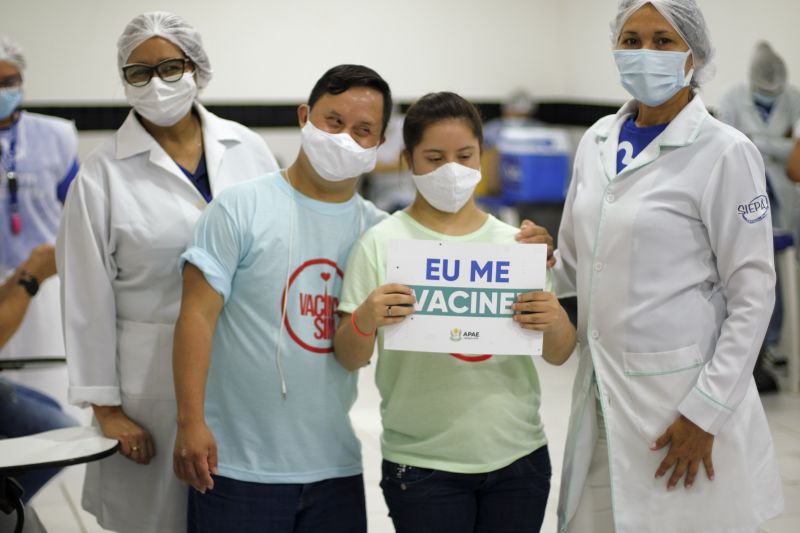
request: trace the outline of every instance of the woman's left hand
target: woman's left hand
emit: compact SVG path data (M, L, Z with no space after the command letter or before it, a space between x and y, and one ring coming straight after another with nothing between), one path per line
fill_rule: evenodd
M651 449L655 451L661 449L670 443L670 449L657 470L655 475L657 479L663 476L671 467L676 466L667 484L667 490L673 489L686 474L685 488L691 488L701 463L704 465L709 480L714 480L714 470L712 460L712 449L715 436L706 432L683 415L680 415L672 425L656 440Z
M520 231L516 236L517 242L528 244L547 244L547 266L552 267L555 263L555 259L553 255L554 248L553 243L553 238L545 228L537 225L528 219L524 219L521 224Z
M518 298L517 302L512 305L512 310L519 313L514 315L514 320L526 329L546 332L556 327L562 321L569 321L568 316L556 297L553 293L540 291L535 291L521 294Z

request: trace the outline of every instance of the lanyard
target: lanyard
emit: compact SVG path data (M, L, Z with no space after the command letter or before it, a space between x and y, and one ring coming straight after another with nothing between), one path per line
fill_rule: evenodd
M14 235L20 235L22 228L22 222L19 210L18 187L18 181L16 175L16 158L17 136L17 124L12 127L7 157L8 161L6 168L6 177L9 195L9 208L11 233Z

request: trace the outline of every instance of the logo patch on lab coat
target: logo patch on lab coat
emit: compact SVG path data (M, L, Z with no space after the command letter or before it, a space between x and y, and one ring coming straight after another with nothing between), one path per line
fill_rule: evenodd
M759 195L747 204L740 204L736 209L744 221L751 224L756 223L766 218L769 211L769 201L766 195Z

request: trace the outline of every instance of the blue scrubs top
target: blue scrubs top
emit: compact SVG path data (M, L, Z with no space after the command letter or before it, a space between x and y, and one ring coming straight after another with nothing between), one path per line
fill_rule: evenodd
M764 123L768 123L774 104L768 104L754 99L753 102L760 116Z
M212 195L210 187L209 178L207 170L205 157L203 153L197 168L194 173L193 173L182 166L178 165L181 170L202 196L203 196L207 203L210 203L212 199Z

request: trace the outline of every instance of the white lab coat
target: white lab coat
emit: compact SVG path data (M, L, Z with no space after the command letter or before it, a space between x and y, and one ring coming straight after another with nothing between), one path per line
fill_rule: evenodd
M754 532L759 524L782 511L781 483L766 419L752 377L752 369L772 310L775 279L769 213L758 200L745 221L738 210L766 192L761 157L745 136L710 116L697 95L660 135L617 176L616 159L620 128L637 104L631 101L614 116L605 117L588 130L580 143L560 230L554 280L559 295L578 294L579 369L574 386L559 505L559 530L564 532L579 502L597 435L592 372L596 373L607 429L615 527L618 533L670 532L675 533ZM652 452L649 447L681 413L715 437L713 452L716 480L708 481L702 468L692 488L666 491L667 478L653 479L666 450Z
M753 101L751 92L748 86L741 84L730 89L720 100L719 116L722 121L728 123L747 135L753 142L763 156L767 175L779 202L779 218L774 225L794 233L796 241L800 238L800 185L790 180L785 173L789 156L796 142L792 137L794 126L800 119L800 91L789 85L778 98L766 123L763 121Z
M119 455L88 465L82 505L96 516L103 527L119 531L185 531L187 488L173 475L172 464L176 414L171 363L173 331L179 310L182 283L177 261L190 240L192 229L207 202L131 112L113 138L101 146L86 160L68 194L57 244L57 262L62 284L62 300L66 348L70 378L69 399L76 404L122 405L124 411L154 436L157 456L145 467ZM217 195L228 186L276 170L278 165L262 138L237 123L221 119L196 104L203 128L204 149L212 194Z

